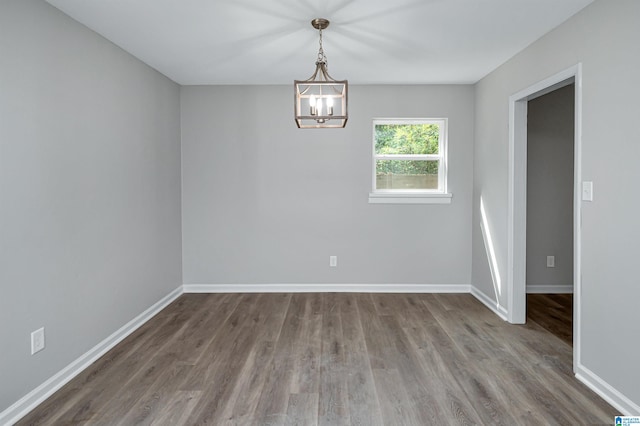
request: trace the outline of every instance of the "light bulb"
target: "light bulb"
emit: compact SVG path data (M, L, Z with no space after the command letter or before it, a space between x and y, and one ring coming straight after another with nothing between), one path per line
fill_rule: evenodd
M315 115L316 113L316 99L315 95L312 94L309 98L310 114L311 115Z
M327 115L333 115L333 98L331 97L327 97L326 101L327 107Z
M321 99L317 99L316 105L317 115L321 116L322 114L322 99L320 98Z

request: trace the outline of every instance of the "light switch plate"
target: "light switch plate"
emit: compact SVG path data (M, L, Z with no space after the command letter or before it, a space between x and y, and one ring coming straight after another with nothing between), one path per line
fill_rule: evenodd
M41 328L31 333L31 356L38 352L45 348L45 332L44 327Z

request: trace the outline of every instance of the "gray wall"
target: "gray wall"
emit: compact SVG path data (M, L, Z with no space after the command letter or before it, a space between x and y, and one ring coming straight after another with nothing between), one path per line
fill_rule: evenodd
M293 120L293 95L291 86L234 86L200 87L181 88L183 179L183 264L185 284L366 283L470 284L474 86L350 86L350 119L345 129L297 129ZM371 190L372 119L381 117L449 117L449 188L454 198L451 205L390 205L368 204L368 194ZM329 268L329 255L338 255L338 268Z
M179 129L179 86L42 1L4 0L0 3L0 312L0 412L39 385L181 284L180 160ZM30 331L46 326L46 350L30 356Z
M594 202L583 202L582 245L582 300L581 367L586 367L634 402L640 405L640 372L636 356L640 349L640 324L637 313L640 290L637 267L638 243L640 239L640 223L637 218L640 207L636 184L640 179L638 160L640 156L640 129L637 125L639 109L640 87L635 83L640 63L638 52L640 4L637 0L599 0L536 42L480 81L476 86L476 114L474 175L473 262L473 284L489 297L495 298L480 230L479 202L482 197L493 232L497 258L502 275L506 277L508 192L508 96L580 62L583 66L583 84L582 165L583 181L594 181ZM500 300L506 306L507 292L502 292Z
M574 85L572 84L532 100L528 102L527 131L527 218L526 249L527 253L526 280L527 286L573 286L573 246L574 122ZM546 259L550 255L555 256L555 267L548 269Z

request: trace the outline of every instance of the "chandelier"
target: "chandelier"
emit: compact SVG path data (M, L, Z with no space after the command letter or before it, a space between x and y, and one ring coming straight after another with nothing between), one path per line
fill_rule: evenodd
M327 58L323 49L322 30L326 29L330 23L327 19L317 18L311 21L311 25L319 31L319 49L316 61L316 70L308 80L294 80L295 100L295 120L298 128L344 128L348 119L347 106L347 96L348 84L347 80L338 81L332 78L328 72Z

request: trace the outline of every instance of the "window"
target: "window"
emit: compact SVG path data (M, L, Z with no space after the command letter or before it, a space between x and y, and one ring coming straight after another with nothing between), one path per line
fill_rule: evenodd
M451 194L447 194L447 119L374 119L373 124L373 191L368 198L370 203L450 203Z

